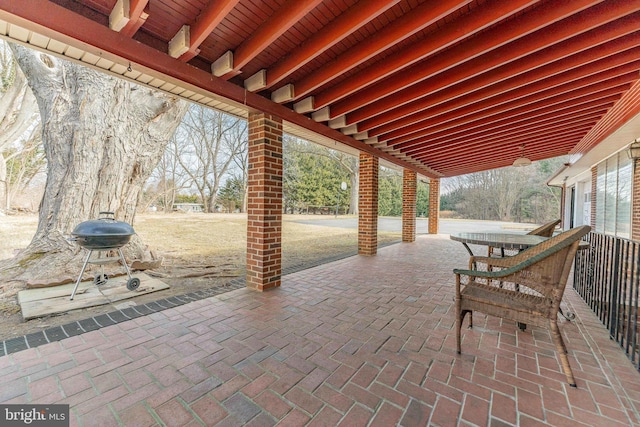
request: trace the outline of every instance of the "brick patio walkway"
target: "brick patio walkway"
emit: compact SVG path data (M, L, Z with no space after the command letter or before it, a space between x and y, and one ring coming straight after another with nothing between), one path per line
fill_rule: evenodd
M72 425L87 426L268 426L272 425L355 426L509 426L640 426L640 375L609 336L606 330L571 288L564 297L568 309L576 313L576 321L561 324L578 388L567 386L548 332L532 327L521 333L514 323L474 314L474 330L464 329L462 357L455 353L453 268L467 265L467 254L461 245L443 236L419 236L416 243L392 245L381 249L376 257L353 257L285 276L281 288L263 293L240 289L0 357L0 403L65 403L71 405Z

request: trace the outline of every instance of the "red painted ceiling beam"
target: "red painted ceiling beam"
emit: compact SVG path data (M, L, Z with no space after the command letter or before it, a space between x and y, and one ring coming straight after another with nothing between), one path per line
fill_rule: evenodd
M572 154L582 154L587 152L592 148L603 140L631 118L640 112L640 81L637 81L633 86L623 97L598 123L571 151Z
M569 125L576 121L582 120L586 117L598 118L604 115L609 108L613 106L613 101L609 98L593 104L587 104L583 107L570 108L538 117L516 121L512 124L504 123L492 128L481 129L475 132L470 132L467 137L463 134L455 134L449 139L443 137L436 140L424 139L417 140L415 145L405 148L399 148L402 153L413 155L418 152L422 155L428 152L435 152L457 145L468 145L470 141L479 140L507 138L513 135L520 136L535 132L541 129L547 129L559 122Z
M512 162L519 156L517 154L510 159L503 159L497 160L494 158L484 158L474 159L468 162L463 159L456 164L443 167L437 171L441 173L446 177L449 177L484 171L486 170L512 166ZM531 157L531 161L543 160L541 159L561 156L567 154L567 149L575 143L577 138L567 139L562 145L557 146L559 148L549 147L548 156L543 156L539 158Z
M523 141L500 144L493 144L496 150L492 151L486 149L475 152L467 157L465 151L460 151L452 155L448 158L443 158L428 160L425 162L443 168L454 166L458 163L471 163L480 159L485 162L493 160L505 160L509 162L509 166L517 158L522 156L522 145L525 145L524 155L529 159L534 160L544 158L545 151L550 149L562 147L563 153L566 155L571 146L570 140L574 144L578 140L586 133L583 127L570 132L566 132L562 135L550 135L542 136Z
M577 2L546 3L536 8L534 12L518 16L475 37L470 38L438 55L429 58L368 88L358 92L357 96L337 102L330 106L331 117L337 117L360 109L365 105L374 103L380 106L382 99L397 92L405 94L402 90L413 91L413 86L417 83L436 76L438 81L445 79L452 82L457 82L489 70L594 28L603 22L600 13L601 5L581 13L577 13L588 7L600 2L600 0L582 0ZM388 106L395 102L385 102ZM359 121L354 119L349 124Z
M634 68L633 72L595 83L582 79L586 83L581 87L575 88L568 85L550 89L527 96L515 99L509 102L499 103L495 106L489 101L478 103L434 117L433 116L396 130L378 136L378 141L388 141L389 145L395 145L401 142L418 137L433 134L484 118L505 116L522 111L534 111L544 108L552 108L556 105L593 94L605 94L618 93L630 87L630 83L638 79L639 74ZM550 94L555 88L559 92L556 94Z
M513 144L521 145L523 143L531 148L535 148L535 144L526 141L532 141L536 138L545 137L551 138L565 135L580 130L586 133L597 121L601 115L595 115L584 118L580 121L568 124L564 121L551 125L543 129L530 132L524 132L504 138L499 137L493 138L475 139L471 140L466 144L458 145L431 153L417 153L409 157L419 160L427 158L433 159L446 158L451 157L451 154L462 149L470 155L490 149L494 152L500 153L495 147Z
M471 158L460 156L457 162L444 164L437 164L438 171L446 176L452 176L458 174L465 174L473 172L512 166L513 161L520 156L520 152L513 152L512 154L499 157L482 156L478 156ZM541 153L528 154L526 157L533 161L537 161L547 158L566 155L571 146L575 144L579 138L579 134L572 137L555 141L544 149L550 154L548 156Z
M307 39L301 46L290 53L267 70L267 79L265 89L273 86L323 52L360 28L371 20L397 4L401 0L365 0L358 3L348 9L327 25Z
M214 0L209 2L206 8L198 16L190 29L190 43L189 50L180 56L179 59L186 62L198 55L200 51L199 47L234 7L238 4L240 0Z
M475 162L480 163L485 163L495 159L503 159L508 162L505 166L510 165L522 152L522 144L525 143L525 156L533 160L537 158L536 155L541 155L547 158L544 153L551 148L555 148L572 140L573 144L567 144L566 148L563 147L563 154L567 154L568 150L588 131L587 127L583 127L566 132L561 135L541 135L540 137L507 143L501 144L492 144L490 151L487 147L473 152L462 151L452 154L445 158L429 158L421 160L421 162L431 168L440 172L445 169ZM534 148L530 150L526 148L528 143L536 144Z
M518 117L509 117L502 120L468 129L457 129L453 132L440 135L437 137L425 136L406 142L393 147L406 153L422 150L424 143L431 149L452 144L458 141L466 141L470 138L489 136L493 134L500 134L504 131L514 132L522 128L533 129L541 124L569 116L576 118L592 111L605 112L620 98L621 94L611 95L611 96L574 105L567 105L563 108L555 108L550 111L525 114Z
M579 132L585 135L598 119L592 118L572 125L560 124L551 129L543 130L534 133L503 139L475 141L467 146L455 146L448 149L422 155L413 155L409 157L419 161L429 159L431 164L437 161L441 162L455 161L456 153L462 152L471 156L482 155L489 153L499 157L504 149L509 146L514 146L521 147L523 144L531 150L535 150L540 141L562 137Z
M416 8L410 13L402 16L368 38L367 43L362 43L330 62L321 67L313 73L294 83L296 99L309 93L313 90L339 76L412 35L470 2L470 0L443 0L436 2L427 2Z
M323 0L289 0L265 22L244 42L234 50L233 59L233 70L223 77L229 77L237 73L254 58L313 9Z
M130 8L129 13L130 15L128 23L120 30L120 33L126 36L131 37L138 31L140 27L144 24L149 13L147 9L148 4L150 0L130 0Z
M358 124L358 131L363 132L378 126L403 119L408 120L408 117L443 103L452 104L453 99L460 97L463 99L455 102L458 106L467 105L482 99L502 94L533 83L547 79L550 81L541 83L545 88L550 86L556 81L563 83L630 62L638 59L636 48L640 45L640 32L592 48L580 54L547 65L496 84L489 86L492 82L490 76L481 76L454 86L451 88L409 103L386 113ZM432 113L439 110L435 108Z
M457 164L443 165L437 170L445 176L452 176L507 167L511 167L514 160L519 157L519 154L515 154L508 157L494 158L486 157L469 159L463 158ZM538 158L534 156L527 157L533 161L537 161L545 158L556 157L566 155L569 147L575 143L578 137L574 137L553 146L547 148L550 155Z
M632 15L593 29L601 15L599 6L577 15L501 48L490 54L474 59L443 74L439 74L383 98L379 96L372 103L347 114L347 125L354 124L447 88L466 80L482 81L484 86L492 84L569 57L578 57L580 52L631 33L637 30L640 23L640 13ZM330 107L331 114L341 115L344 111L338 104L357 101L362 105L375 99L370 98L371 92L365 93L361 91L357 95ZM556 35L562 29L567 29L568 33L560 33L561 37L570 34L581 34L553 46L553 37L544 37L540 33ZM392 87L390 80L379 84L387 94ZM584 15L589 15L589 19L578 19ZM383 94L377 89L378 96ZM640 0L637 1L640 8Z
M498 147L502 144L508 144L521 146L524 142L531 151L539 147L533 142L536 138L543 137L553 137L565 135L577 129L581 130L586 134L589 130L602 116L607 111L601 111L600 114L594 114L583 117L581 121L575 122L567 119L548 124L547 128L540 126L528 132L522 132L516 135L507 135L500 137L480 139L468 144L452 144L451 146L430 151L425 151L413 153L405 153L408 157L418 160L430 159L431 162L442 160L447 160L455 161L458 152L463 152L469 155L478 155L487 150L500 152L502 150Z
M481 114L485 111L507 111L512 108L546 100L558 96L569 94L575 91L590 91L590 87L600 88L600 85L611 81L611 86L637 80L640 76L640 60L633 61L636 56L630 50L624 59L631 59L632 61L619 66L621 55L612 63L606 60L600 60L576 70L560 74L550 78L541 80L494 96L495 88L490 88L475 92L467 98L460 97L368 131L370 137L376 136L382 140L386 140L385 136L392 133L396 135L404 135L404 129L414 125L426 128L437 125L441 119L445 126L448 121L475 113ZM608 68L611 64L614 68Z
M363 88L403 69L443 49L488 27L537 2L539 0L514 0L507 2L500 0L494 0L474 9L470 14L462 16L434 33L372 65L358 72L357 75L314 95L314 108L318 109L337 101Z
M519 145L524 138L534 138L541 135L561 135L575 129L594 124L607 112L604 108L598 111L591 111L587 114L582 115L578 115L574 118L568 117L562 117L555 120L550 120L545 123L535 125L530 128L520 128L512 131L504 130L502 132L486 136L478 136L470 138L466 141L456 141L449 144L439 144L435 147L427 146L420 150L417 150L406 154L413 158L419 159L431 156L437 156L444 157L449 153L457 151L461 149L465 149L469 152L476 150L481 150L494 144L512 143L517 142ZM531 144L526 145L535 148Z
M524 121L532 120L547 114L558 114L568 109L583 109L595 104L605 102L614 102L620 98L623 92L629 89L632 84L627 84L585 95L581 97L573 97L562 102L545 105L542 101L537 105L528 105L493 116L481 117L475 120L435 132L417 132L397 139L386 141L387 145L399 149L408 148L418 143L414 142L420 140L429 141L437 141L441 139L449 140L458 135L468 135L478 129L495 127L504 124L514 124Z

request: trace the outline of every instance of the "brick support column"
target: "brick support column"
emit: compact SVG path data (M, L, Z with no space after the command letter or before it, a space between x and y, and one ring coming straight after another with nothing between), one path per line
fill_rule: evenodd
M247 249L246 262L246 281L247 287L261 291L280 286L281 282L282 181L283 171L282 146L282 119L263 113L249 113L248 181Z
M362 255L375 255L377 252L377 232L378 210L378 181L379 159L371 154L361 152L359 158L359 210L358 233L358 253Z
M402 207L402 242L414 242L416 237L416 214L417 192L417 172L407 169L403 169L403 184Z
M429 182L429 226L428 228L429 234L438 234L439 225L440 189L440 180L431 178Z
M640 240L640 159L633 159L633 166L632 199L631 229L631 240Z

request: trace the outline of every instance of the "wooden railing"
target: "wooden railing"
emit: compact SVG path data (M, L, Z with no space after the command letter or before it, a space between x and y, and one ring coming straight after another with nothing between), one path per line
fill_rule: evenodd
M591 243L589 249L577 251L574 274L574 288L582 297L609 330L610 337L618 343L633 363L640 369L640 356L637 349L640 344L638 334L638 319L640 268L640 242L592 232L584 238Z

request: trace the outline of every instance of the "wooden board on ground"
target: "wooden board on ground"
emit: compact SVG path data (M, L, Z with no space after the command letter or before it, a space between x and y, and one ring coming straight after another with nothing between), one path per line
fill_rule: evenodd
M138 290L130 291L126 288L127 276L121 276L109 279L105 285L95 286L92 281L81 282L72 302L70 298L75 283L67 284L53 287L23 290L18 293L18 301L21 307L23 318L26 320L47 315L66 312L72 310L107 304L149 293L169 288L168 284L156 279L138 271L134 276L141 280Z

